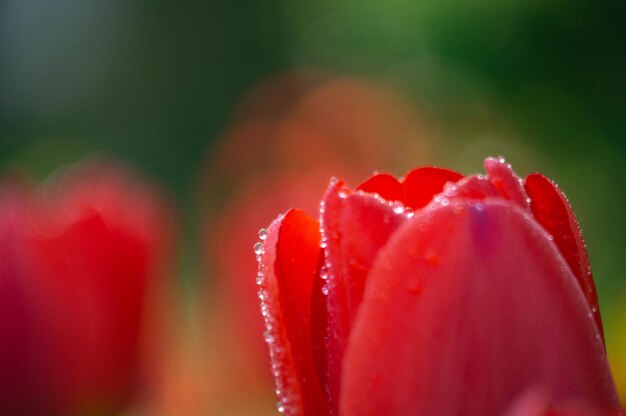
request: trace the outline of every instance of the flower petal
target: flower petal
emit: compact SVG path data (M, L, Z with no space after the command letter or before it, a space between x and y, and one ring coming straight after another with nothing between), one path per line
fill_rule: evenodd
M502 416L620 416L617 410L606 412L599 411L576 399L563 403L553 403L547 395L538 389L531 389L520 396L513 401L513 404Z
M274 221L268 230L266 239L259 257L260 299L267 332L265 336L270 348L272 367L276 380L280 407L286 415L318 416L326 414L325 404L313 363L311 317L311 298L314 280L321 252L319 224L300 210L291 210Z
M383 198L390 201L401 201L404 197L404 193L403 184L390 174L384 173L378 174L371 177L357 187L357 189L368 193L380 195Z
M510 164L506 163L504 159L487 158L484 163L485 168L487 175L474 175L465 177L454 183L449 184L443 192L433 198L433 202L447 205L451 200L470 199L481 200L479 199L499 198L507 200L517 204L523 209L529 210L528 201L528 197L522 186L521 180L512 169Z
M484 163L484 167L491 182L500 192L502 197L516 203L523 209L528 209L529 205L528 199L521 180L513 171L510 165L502 158L494 158L490 157L485 159Z
M376 193L386 200L402 202L405 206L415 210L423 207L427 205L435 195L441 192L447 182L456 182L464 177L460 174L451 170L443 168L426 166L414 169L408 172L402 181L398 181L394 176L385 173L374 175L356 188L359 190L370 193Z
M435 195L441 192L447 182L456 182L463 178L463 175L448 169L435 167L421 167L408 172L403 181L404 189L404 196L403 201L405 205L413 209L421 208L427 205Z
M619 405L601 339L576 280L546 233L528 213L507 201L492 199L483 201L453 201L445 207L434 205L419 212L399 229L381 251L371 271L362 303L350 337L344 361L340 409L342 416L389 415L468 415L500 414L509 406L512 399L532 386L540 386L557 402L579 398L600 409L617 409Z
M587 252L577 220L565 196L552 181L538 173L526 176L524 187L531 199L531 209L536 219L554 239L555 243L570 267L579 284L592 311L598 329L603 336L603 329L596 290L590 266Z
M351 327L360 304L367 277L379 251L387 242L390 236L408 217L394 211L394 206L379 198L365 193L352 193L343 187L343 183L337 182L330 187L325 197L321 214L322 234L322 241L325 246L325 259L321 278L327 281L327 311L326 322L328 326L326 352L328 356L326 362L325 377L329 382L326 391L332 414L336 414L338 400L341 362Z

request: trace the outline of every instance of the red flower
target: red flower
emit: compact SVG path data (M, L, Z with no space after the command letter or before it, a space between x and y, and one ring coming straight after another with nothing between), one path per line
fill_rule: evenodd
M43 184L41 191L34 192L24 187L6 183L0 187L0 415L23 415L109 414L118 409L136 392L140 376L142 323L145 313L145 298L160 278L169 255L170 225L168 213L155 193L118 167L99 164L74 168L52 183Z
M259 263L259 295L266 324L273 373L276 379L279 410L288 415L330 415L353 416L376 415L497 415L529 405L522 398L534 391L540 392L546 406L533 414L549 414L547 404L554 403L560 410L573 400L602 412L620 408L605 352L598 302L584 244L573 213L565 197L551 181L539 174L531 174L522 182L504 161L490 158L485 161L486 175L463 176L447 169L424 167L409 172L401 182L388 174L377 174L351 192L340 180L332 182L321 204L319 222L298 210L290 210L271 224L263 241L255 246Z

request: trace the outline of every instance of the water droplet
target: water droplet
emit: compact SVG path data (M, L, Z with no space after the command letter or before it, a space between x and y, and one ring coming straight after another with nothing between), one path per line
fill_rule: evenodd
M257 285L261 285L263 282L263 278L262 276L258 276L256 279L256 283Z
M320 270L320 275L321 279L326 280L328 277L328 268L325 264Z
M409 218L410 218L414 216L414 214L413 210L409 208L405 208L404 214Z
M285 412L285 408L284 404L280 401L278 401L276 405L278 412L281 413L281 414Z
M263 243L261 242L257 242L254 246L254 253L258 256L260 256L264 251Z
M328 295L329 291L328 286L326 285L324 285L321 290L323 295Z
M267 234L267 230L265 228L261 228L258 232L258 236L260 240L264 241L266 238Z
M330 186L332 186L336 185L339 181L340 180L336 177L335 176L331 177L331 178L329 182Z
M400 202L399 201L395 201L392 205L392 208L395 214L400 214L404 213L405 209L404 205Z
M445 206L449 205L449 200L446 198L441 198L440 203L443 206Z
M596 313L597 311L597 307L593 306L592 309L591 309L593 313Z
M451 182L447 182L444 186L444 195L448 197L453 197L456 193L458 188L456 184Z

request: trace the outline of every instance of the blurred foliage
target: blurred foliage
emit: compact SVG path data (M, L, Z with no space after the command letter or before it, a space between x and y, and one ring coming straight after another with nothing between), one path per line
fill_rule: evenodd
M441 163L457 163L459 168L476 169L477 165L465 166L453 156L469 145L490 138L487 154L509 149L504 141L542 156L543 163L517 164L518 153L506 154L520 169L540 169L555 178L572 199L588 237L596 271L607 281L617 281L625 262L610 247L618 247L624 228L624 199L609 192L625 179L619 168L626 156L624 110L626 57L623 51L624 27L620 21L621 2L571 1L405 1L239 2L130 2L100 0L86 4L77 0L7 0L0 7L0 164L9 167L26 167L42 176L61 163L75 160L78 155L95 150L109 151L143 168L180 197L186 197L202 159L228 123L234 104L254 83L270 74L292 68L321 68L345 74L367 75L387 80L408 93L448 139L439 156ZM593 189L595 198L585 197Z

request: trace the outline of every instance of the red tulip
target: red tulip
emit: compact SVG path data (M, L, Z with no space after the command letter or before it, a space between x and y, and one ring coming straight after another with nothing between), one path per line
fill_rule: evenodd
M537 391L558 409L565 409L572 400L600 412L617 411L619 405L604 346L598 302L586 252L574 214L564 196L550 180L539 174L531 174L522 182L502 159L485 160L486 175L463 176L447 169L428 167L412 170L401 181L388 174L376 174L351 192L342 182L333 180L321 204L319 221L293 209L272 222L263 241L255 246L259 263L259 291L281 412L290 415L320 416L409 415L496 415L516 411L515 404L532 391Z
M139 387L141 338L147 292L157 283L167 260L170 223L162 203L153 191L118 168L101 164L72 169L53 184L45 184L40 191L31 191L25 187L6 184L0 188L0 414L25 415L109 414L126 403Z

